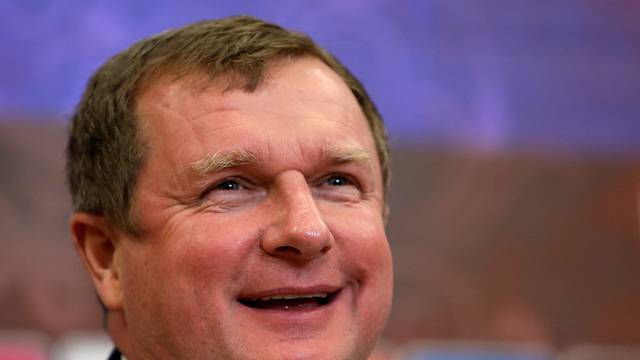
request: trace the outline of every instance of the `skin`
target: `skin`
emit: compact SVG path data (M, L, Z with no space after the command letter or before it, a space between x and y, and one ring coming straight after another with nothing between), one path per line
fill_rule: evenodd
M91 274L101 299L109 309L109 330L117 345L129 359L366 359L385 324L391 306L392 288L392 260L384 229L384 200L381 173L373 139L365 118L350 90L333 71L315 58L283 59L270 64L267 80L252 94L237 90L224 92L214 85L203 91L187 78L172 82L160 80L148 87L138 100L138 113L151 149L140 173L133 206L140 229L139 237L124 233L99 216L81 213L74 214L70 223L76 246ZM305 308L258 310L239 303L238 298L305 294L336 293L328 305Z

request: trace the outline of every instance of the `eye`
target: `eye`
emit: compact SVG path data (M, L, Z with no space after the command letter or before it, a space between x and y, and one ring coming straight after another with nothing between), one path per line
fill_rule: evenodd
M352 181L345 176L339 175L332 175L325 180L325 184L332 186L339 186L352 185L353 183Z
M213 189L216 190L222 190L227 191L236 190L240 190L242 186L241 185L238 181L231 179L222 182L216 185Z
M359 200L362 194L362 192L358 182L351 176L345 174L335 173L326 176L314 189L315 194L321 198L336 202L355 202Z
M252 182L243 177L227 177L212 183L200 196L197 203L204 210L211 212L224 212L241 209L255 204L266 195L263 187Z
M242 181L242 180L234 178L227 178L216 183L211 185L207 188L200 194L199 199L202 199L213 196L213 194L218 193L221 195L227 193L232 193L236 194L247 188Z

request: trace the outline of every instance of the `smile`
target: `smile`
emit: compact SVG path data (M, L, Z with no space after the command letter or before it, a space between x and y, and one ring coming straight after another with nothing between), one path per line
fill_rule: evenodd
M337 290L332 292L322 292L306 294L277 294L259 297L249 297L239 298L238 301L242 304L251 308L269 310L284 310L282 311L309 310L330 304L336 297L341 290Z

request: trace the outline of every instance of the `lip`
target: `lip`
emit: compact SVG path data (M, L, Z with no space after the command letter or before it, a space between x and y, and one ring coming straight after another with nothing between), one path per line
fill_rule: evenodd
M236 299L239 301L242 299L257 299L280 296L309 296L315 294L325 294L330 295L339 292L342 288L338 286L320 285L319 286L305 287L284 287L252 291L240 294Z
M314 286L310 287L285 287L253 291L243 293L236 298L236 303L239 307L240 314L252 323L279 333L290 332L292 336L296 336L307 331L317 331L326 327L343 307L347 295L344 287L334 286ZM261 309L242 304L241 299L257 299L269 297L289 295L298 296L305 296L319 293L326 293L330 301L320 306L280 309L275 308L269 309Z

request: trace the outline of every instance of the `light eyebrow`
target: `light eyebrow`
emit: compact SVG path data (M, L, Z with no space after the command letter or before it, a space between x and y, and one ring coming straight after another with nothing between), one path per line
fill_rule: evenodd
M331 147L323 150L324 157L334 164L346 164L351 163L368 168L372 168L373 164L373 160L371 154L367 151L361 148L343 148Z
M191 170L202 176L229 168L252 164L256 162L257 156L253 152L245 150L221 150L207 155L201 159L191 163Z

